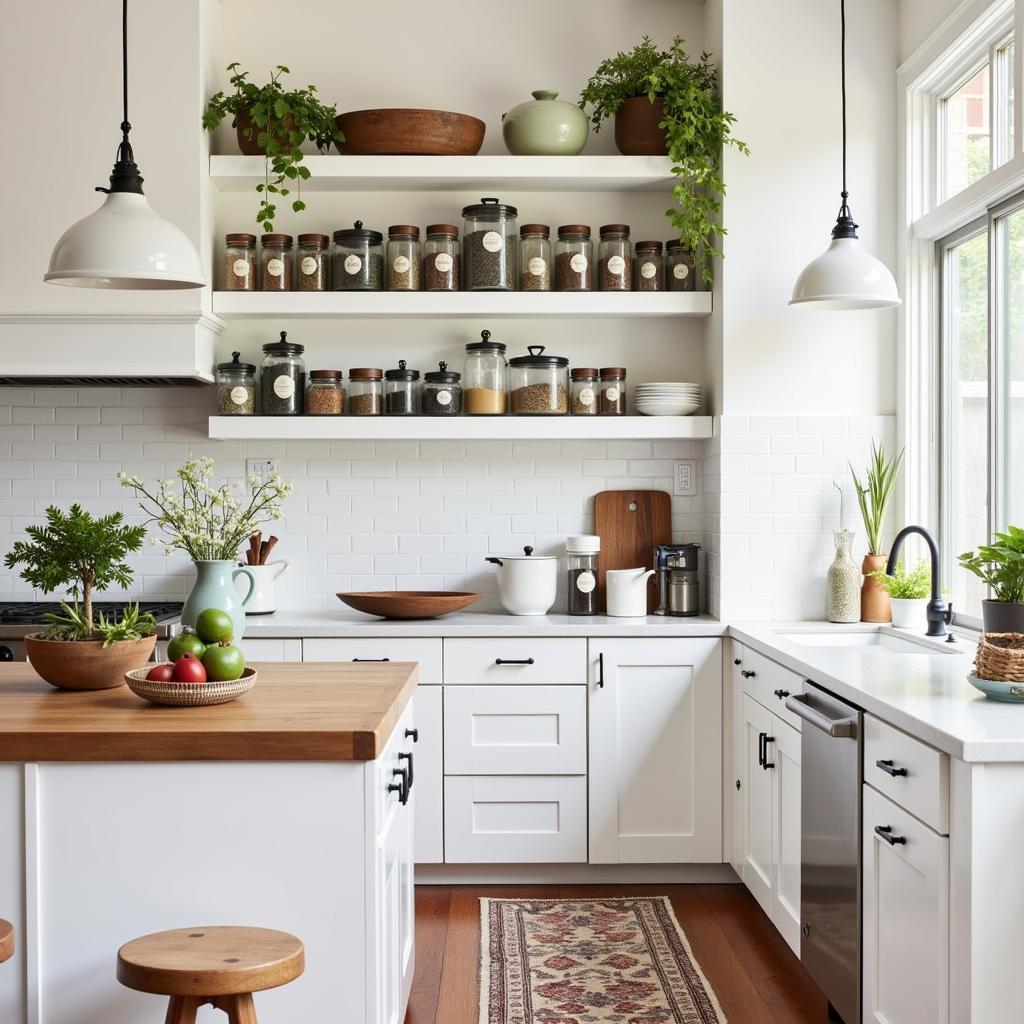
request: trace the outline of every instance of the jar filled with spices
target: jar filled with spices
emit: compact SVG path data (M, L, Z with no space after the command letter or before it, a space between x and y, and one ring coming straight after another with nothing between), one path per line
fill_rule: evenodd
M291 235L278 233L270 233L261 235L261 290L266 291L290 291L292 287L292 257L293 239Z
M600 537L595 535L578 535L566 537L566 545L568 615L596 615L598 610L597 597L597 566L600 549Z
M419 291L421 282L421 249L419 228L412 225L394 225L389 228L389 235L386 252L386 273L387 291Z
M696 266L693 251L681 242L676 240L666 243L666 278L668 290L673 291L696 291Z
M592 245L589 226L583 225L566 225L558 228L558 239L555 245L555 279L556 289L560 291L593 291L593 276Z
M550 291L552 287L552 254L549 225L540 224L524 224L520 231L520 249L519 272L520 290Z
M263 415L297 415L302 413L305 387L305 366L302 357L304 346L287 341L287 332L280 331L280 341L263 345L264 355L261 366L261 406Z
M252 364L240 362L240 352L234 351L230 362L217 364L218 415L251 415L255 413L255 396L256 390L255 379L256 367Z
M511 410L513 414L530 415L559 415L568 413L568 358L544 355L545 346L528 346L529 355L516 357L509 361L511 384Z
M610 224L600 227L598 283L600 291L632 291L632 249L629 234L629 226L624 224Z
M596 415L598 411L598 370L593 368L574 368L570 371L571 387L571 411L573 415Z
M334 243L331 278L333 290L361 290L380 291L383 286L383 236L380 232L364 228L362 221L355 221L353 228L336 230L333 235Z
M426 235L423 245L422 268L422 286L424 291L458 291L460 287L460 253L459 230L455 225L435 224L426 227Z
M408 369L406 360L401 359L397 369L390 369L385 372L384 397L385 415L414 415L419 411L418 394L419 371Z
M464 243L463 250L464 278L463 285L466 290L515 290L516 284L517 208L502 203L496 198L483 198L480 203L465 207L462 213L464 220Z
M626 369L622 367L606 367L600 369L600 380L598 406L600 415L624 415L626 411Z
M298 290L320 292L329 290L330 268L330 238L326 234L314 233L298 234L297 243L297 268Z
M505 356L506 344L492 339L490 330L482 330L480 341L466 344L466 358L464 366L464 411L470 415L503 415L507 409L507 387L508 365Z
M448 370L446 362L440 361L437 371L429 371L425 373L421 401L423 415L438 416L442 415L453 416L462 414L463 392L460 373Z
M378 368L354 368L349 371L348 414L356 416L381 415L383 408L383 371Z
M634 264L635 268L634 279L634 290L663 291L664 281L662 246L661 241L643 241L636 243Z
M256 235L247 233L228 233L225 238L224 269L224 290L252 291L256 290L257 281L256 268Z
M344 412L345 402L345 393L342 370L314 370L309 373L309 382L306 394L306 415L340 415Z

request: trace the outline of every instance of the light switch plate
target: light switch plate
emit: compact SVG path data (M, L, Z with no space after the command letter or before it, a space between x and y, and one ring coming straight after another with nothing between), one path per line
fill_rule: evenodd
M680 496L693 496L697 494L696 460L675 460L673 464L673 494Z
M247 479L251 476L255 475L261 483L265 483L269 480L271 476L277 473L277 459L246 459L246 475Z

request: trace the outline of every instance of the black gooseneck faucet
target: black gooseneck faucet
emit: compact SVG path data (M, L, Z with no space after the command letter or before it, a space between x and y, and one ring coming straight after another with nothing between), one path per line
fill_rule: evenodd
M952 623L952 604L947 605L941 597L940 572L940 557L937 543L933 536L925 527L910 525L903 528L897 535L893 543L886 570L888 575L893 575L903 541L911 534L918 534L923 538L929 549L931 565L931 597L927 607L927 625L926 635L930 637L941 637L947 634L945 626Z

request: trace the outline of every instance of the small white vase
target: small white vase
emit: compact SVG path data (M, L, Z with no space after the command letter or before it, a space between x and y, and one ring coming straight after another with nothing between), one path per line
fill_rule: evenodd
M891 598L892 624L896 628L917 629L925 630L927 623L926 614L928 602L928 598L916 599L901 599Z

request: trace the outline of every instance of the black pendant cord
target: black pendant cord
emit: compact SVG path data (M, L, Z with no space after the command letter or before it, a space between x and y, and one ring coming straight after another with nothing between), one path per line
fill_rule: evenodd
M120 127L123 136L118 148L116 160L110 179L110 187L97 187L96 191L107 193L123 192L143 194L142 185L143 180L136 164L129 136L131 125L128 119L128 0L122 0L122 87L123 117Z
M847 174L847 99L846 76L846 27L845 0L840 0L841 32L841 100L842 122L842 182L841 205L836 225L832 232L833 239L844 238L857 238L856 229L848 203Z

